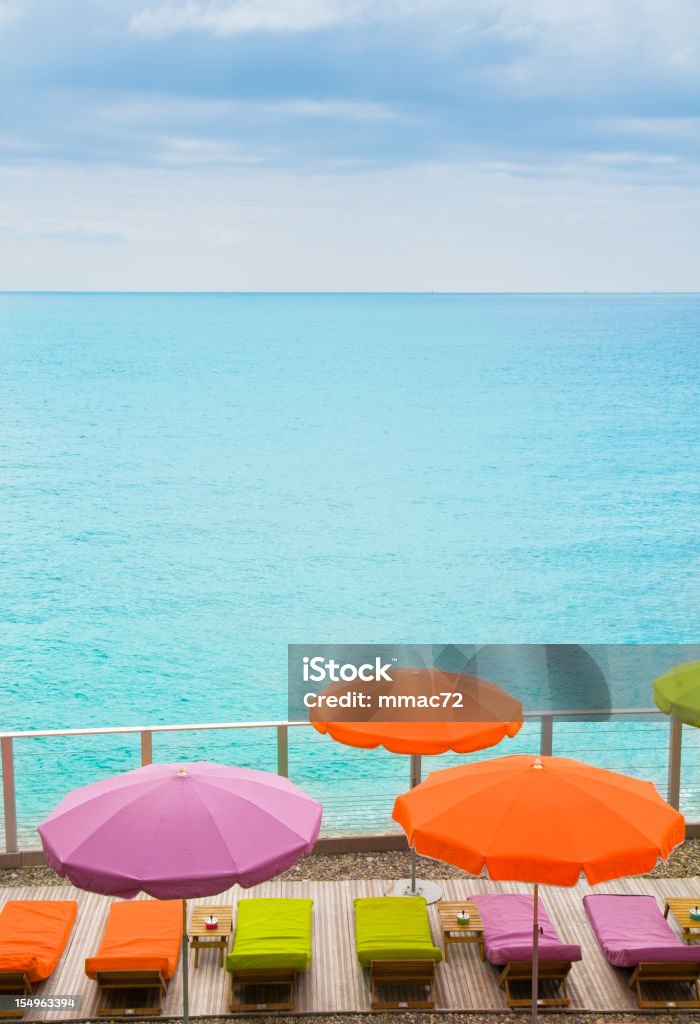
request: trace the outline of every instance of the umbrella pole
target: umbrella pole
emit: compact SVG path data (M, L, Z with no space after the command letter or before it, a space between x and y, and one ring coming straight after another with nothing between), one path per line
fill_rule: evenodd
M436 882L422 880L419 884L417 877L417 852L414 846L410 847L411 855L411 874L410 879L404 878L390 886L386 892L386 896L405 897L414 897L418 895L423 896L428 904L434 903L442 898L442 890ZM413 754L410 757L410 788L413 789L421 783L421 755Z
M182 900L182 954L183 976L183 1024L189 1024L189 965L188 960L189 956L187 926L187 903L185 899Z
M414 788L420 784L421 780L421 756L416 754L412 754L410 764L410 788Z
M411 758L410 787L413 788L420 784L421 768L421 760L420 755L413 754ZM416 881L417 869L417 853L414 845L411 849L411 896L417 895Z
M538 1016L538 995L539 943L538 906L539 899L538 883L535 883L534 890L533 936L532 973L531 1016L531 1024L536 1024Z

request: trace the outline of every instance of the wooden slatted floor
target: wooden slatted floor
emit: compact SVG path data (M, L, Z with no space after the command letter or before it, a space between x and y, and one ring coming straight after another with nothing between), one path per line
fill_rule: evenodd
M383 880L334 882L270 882L250 890L232 889L228 893L197 902L220 903L255 896L310 897L314 900L314 950L311 970L300 976L296 999L296 1012L343 1012L368 1010L369 1004L367 972L358 965L354 950L353 897L382 895L390 883ZM584 959L573 966L569 983L572 1009L625 1011L636 1009L636 1003L626 984L630 972L611 968L602 957L583 907L582 898L587 892L652 893L662 907L667 896L700 898L700 879L627 879L592 889L583 881L575 889L542 888L543 899L563 941L580 943ZM35 989L38 995L82 995L82 1019L93 1017L96 1005L96 985L84 975L84 960L98 950L110 899L67 887L37 888L0 888L0 907L9 899L76 899L79 904L78 918L63 957L51 978ZM437 970L436 1009L499 1010L506 1006L497 984L498 969L480 961L477 946L451 946L449 964L442 963ZM200 952L200 967L195 970L192 950L190 954L190 1011L193 1016L219 1015L228 1011L229 977L219 966L215 951ZM445 899L463 899L475 892L530 892L530 887L516 883L494 883L479 879L441 882ZM181 968L169 984L164 1006L164 1016L180 1016L182 1003ZM50 1013L33 1011L25 1019L75 1019L75 1013ZM436 908L429 908L434 938L437 943L440 932Z

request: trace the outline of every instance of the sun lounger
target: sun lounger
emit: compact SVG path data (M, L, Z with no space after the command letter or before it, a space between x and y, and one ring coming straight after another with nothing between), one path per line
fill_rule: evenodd
M359 963L370 968L371 1009L411 1008L434 1009L435 966L442 958L441 950L433 944L425 898L418 897L379 897L355 899L356 949ZM420 999L379 998L378 989L389 987L404 987L427 989Z
M531 1007L531 990L523 993L522 997L516 997L511 986L516 983L532 984L533 920L533 897L528 895L510 894L490 894L472 896L482 919L485 956L492 964L503 967L497 984L504 989L508 1007ZM545 997L538 997L539 1006L568 1006L570 1002L567 987L567 978L573 963L582 959L581 946L562 942L541 899L538 905L539 938L538 943L538 979L553 993Z
M85 960L86 975L97 982L99 991L98 1012L99 1016L138 1015L157 1015L161 1013L168 982L176 971L180 951L182 930L182 903L178 900L136 900L132 902L118 902L112 903L98 954ZM112 1003L117 995L126 1000L128 993L139 993L139 1002L146 1005L107 1006L108 999ZM146 993L150 993L150 1001L146 1002Z
M72 900L10 900L4 906L0 915L0 994L12 996L29 996L32 991L32 985L48 978L56 967L65 947L77 914L77 902ZM24 1010L5 1009L0 1011L0 1017L24 1017Z
M238 902L233 948L226 958L226 968L231 974L232 983L230 1012L248 1012L256 1010L292 1010L297 974L309 969L312 955L312 900L287 898L250 898ZM255 1001L246 1000L238 992L253 987L264 990L261 996L272 996L266 1000L256 997Z
M650 895L616 895L597 894L584 897L584 905L600 947L609 963L617 967L634 967L628 986L634 989L640 1007L651 1009L673 1006L681 1008L700 1008L700 947L687 945L671 929L654 897ZM649 982L690 985L695 998L682 1000L670 998L653 1000L644 998L641 986Z

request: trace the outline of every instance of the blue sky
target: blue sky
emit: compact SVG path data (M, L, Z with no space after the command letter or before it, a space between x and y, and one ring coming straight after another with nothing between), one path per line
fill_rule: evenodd
M694 0L230 0L0 0L0 288L595 290L696 290L700 260L700 6Z

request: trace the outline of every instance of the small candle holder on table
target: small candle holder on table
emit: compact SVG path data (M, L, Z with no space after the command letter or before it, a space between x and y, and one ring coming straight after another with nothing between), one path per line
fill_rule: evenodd
M694 898L671 898L667 899L663 916L668 917L669 913L676 921L682 932L684 941L688 944L700 943L700 899Z
M199 955L200 949L215 949L219 950L220 966L223 967L229 941L232 931L232 907L220 905L215 906L198 904L193 907L188 929L188 935L190 942L190 946L195 952L195 968L199 967Z
M441 901L437 903L437 908L441 926L445 956L445 961L449 963L449 944L476 944L479 949L480 958L484 961L483 930L483 924L476 904L472 901Z

